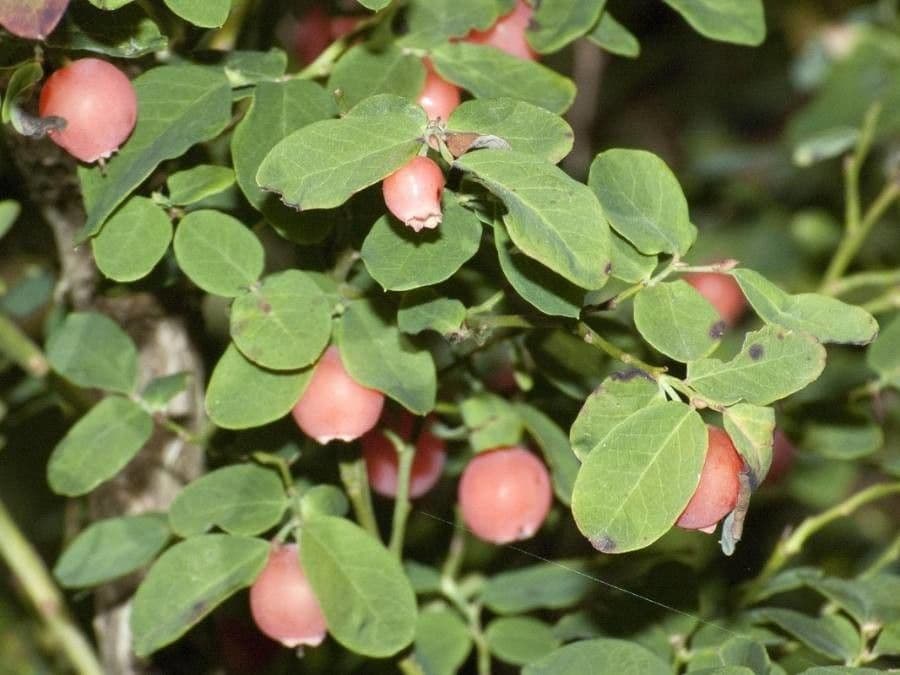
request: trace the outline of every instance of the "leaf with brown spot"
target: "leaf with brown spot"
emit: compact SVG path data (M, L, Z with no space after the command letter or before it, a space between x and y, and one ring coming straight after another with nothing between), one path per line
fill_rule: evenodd
M0 25L16 36L28 39L44 39L55 28L68 6L70 0L0 0Z

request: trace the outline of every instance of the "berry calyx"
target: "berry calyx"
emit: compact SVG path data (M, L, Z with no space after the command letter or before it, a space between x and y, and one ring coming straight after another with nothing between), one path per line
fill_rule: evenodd
M441 200L445 179L440 167L432 160L423 156L418 156L384 179L382 185L384 200L389 211L406 225L416 231L435 228L442 222Z
M697 272L684 275L684 280L691 284L716 310L724 322L729 325L736 325L746 309L746 300L736 280L730 274L711 272Z
M300 429L323 445L335 439L347 442L357 439L375 426L381 414L384 403L384 396L381 392L364 386L355 381L345 369L338 348L333 346L325 351L318 361L305 391L292 410L293 416Z
M446 122L455 108L459 106L461 99L460 89L447 81L437 74L430 63L426 59L426 77L422 91L417 100L418 104L425 110L430 120L439 119Z
M535 60L538 55L527 41L526 34L533 12L532 7L522 0L517 0L515 8L509 13L501 17L486 31L472 31L466 39L470 42L492 46L516 57L529 60Z
M698 485L693 495L676 523L680 528L707 531L736 507L740 486L739 475L743 467L743 461L727 433L721 428L708 425L708 446Z
M252 616L259 629L268 636L290 648L306 645L317 646L323 641L327 631L326 621L318 601L300 564L297 546L273 544L265 567L250 589L250 603Z
M41 91L39 103L39 116L44 117L56 116L65 119L65 128L49 131L49 138L79 160L90 163L110 157L132 133L137 119L137 98L135 90L127 76L115 66L97 58L84 58L54 72L46 81Z
M394 445L379 428L368 433L361 439L362 453L367 468L368 480L374 491L383 496L391 498L396 497L398 482L398 456ZM409 496L414 499L423 496L437 483L443 470L446 454L443 440L431 433L426 426L420 433L415 442L415 452L412 464L409 487ZM414 422L414 416L404 410L393 414L383 416L382 425L398 434L403 440L408 441L412 433Z
M552 493L549 475L545 465L532 453L521 447L506 447L477 454L466 466L458 487L458 500L464 522L473 533L485 541L501 544L527 539L534 535L543 523L549 511L552 501Z

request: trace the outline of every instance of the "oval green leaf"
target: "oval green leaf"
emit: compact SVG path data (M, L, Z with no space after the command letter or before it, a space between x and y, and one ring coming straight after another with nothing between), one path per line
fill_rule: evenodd
M614 639L594 639L579 641L565 646L523 669L522 675L583 675L588 672L594 675L620 675L625 672L643 675L671 675L670 665L644 647L632 642Z
M210 165L200 165L172 174L167 181L170 203L177 205L191 205L224 191L233 185L235 181L235 171L229 167Z
M108 221L99 235L92 240L92 249L97 266L106 277L122 282L134 281L147 275L166 253L173 234L172 224L166 213L151 200L143 197L133 197L120 208Z
M513 665L526 665L547 655L559 646L559 641L555 636L550 626L532 617L502 617L492 621L486 629L485 636L490 651L500 660Z
M417 620L414 647L412 658L425 675L456 675L464 664L472 647L472 641L468 627L456 611L445 608L420 612Z
M595 588L596 582L588 575L589 567L585 562L576 560L563 560L543 563L497 574L488 579L484 586L481 597L484 604L497 614L517 614L540 609L562 609L570 607L582 601Z
M423 89L426 71L421 58L393 44L377 48L368 42L351 47L336 63L327 84L327 91L340 91L343 105L350 108L365 99L378 94L391 94L415 100Z

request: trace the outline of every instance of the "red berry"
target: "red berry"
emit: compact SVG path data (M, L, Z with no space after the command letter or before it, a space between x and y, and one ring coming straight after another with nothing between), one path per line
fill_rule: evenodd
M319 646L326 634L327 626L323 613L299 561L297 545L276 545L272 549L265 567L250 589L250 603L252 615L259 629L268 636L291 648L301 645Z
M330 23L330 34L332 39L336 40L348 34L353 31L364 17L349 15L338 16L332 17Z
M552 502L551 482L546 467L534 454L520 447L508 447L477 454L466 466L459 484L458 499L463 519L468 527L480 538L498 545L529 538L540 528L548 513Z
M331 43L332 19L320 5L314 5L299 18L293 35L294 52L297 59L302 65L307 65L313 62Z
M374 427L380 417L384 402L384 395L380 392L357 383L347 372L344 367L337 347L329 347L320 358L306 389L292 411L295 421L302 430L323 445L335 439L349 442L358 438Z
M459 88L443 79L434 70L431 64L426 59L426 77L423 89L417 101L426 112L430 120L439 119L446 122L453 111L460 103L461 97Z
M442 222L441 200L445 179L439 166L428 157L418 156L383 180L382 187L385 204L393 215L417 232L423 229L434 229Z
M89 163L110 157L131 134L137 120L137 98L134 88L126 75L116 67L100 59L84 58L54 72L47 80L42 88L39 103L39 113L41 117L58 116L66 120L65 128L49 132L50 138L76 158Z
M498 19L492 27L485 31L472 31L467 38L470 42L488 45L494 47L514 56L524 59L535 60L538 56L526 39L526 32L533 13L532 7L522 0L517 0L515 8L509 13Z
M743 314L746 307L746 301L738 283L729 274L709 272L698 272L684 275L684 279L696 289L717 311L723 320L729 325L735 325Z
M676 524L685 529L705 530L714 525L735 507L740 487L739 474L743 468L743 461L737 452L728 434L721 428L708 425L708 447L698 486Z
M369 482L375 492L386 497L395 497L397 492L398 457L393 444L380 430L372 430L361 439L363 457L366 463ZM437 482L443 470L446 455L443 441L424 428L419 435L415 444L415 453L411 469L409 492L410 498L418 498L428 492ZM383 426L393 431L406 441L410 438L415 417L404 410L383 421Z
M793 458L796 450L791 441L781 429L776 428L773 435L773 452L772 461L764 482L768 484L778 483L789 471L793 463Z

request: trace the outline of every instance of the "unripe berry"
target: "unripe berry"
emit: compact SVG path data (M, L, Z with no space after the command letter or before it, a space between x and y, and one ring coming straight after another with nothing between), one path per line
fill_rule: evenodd
M743 467L743 461L737 452L728 434L721 428L708 425L708 445L705 459L697 488L676 524L685 529L707 530L735 508L740 487L739 475Z
M463 519L469 529L480 538L498 545L529 538L540 528L548 513L552 502L551 482L546 467L534 454L520 447L508 447L481 453L475 456L466 466L459 484L458 499Z
M736 324L743 314L746 308L746 300L736 280L729 274L709 272L698 272L684 275L684 280L693 286L717 311L726 324L731 325Z
M393 498L397 494L398 458L394 445L380 430L376 429L366 434L361 440L363 458L366 464L369 482L374 491L383 496ZM418 498L428 492L437 482L442 472L446 456L444 442L425 427L420 433L415 443L415 452L411 470L409 489L409 498ZM404 410L383 420L383 426L397 433L403 440L409 441L415 420L411 414Z
M265 567L250 589L250 600L251 612L255 622L262 632L290 648L302 645L318 646L326 636L327 626L320 606L300 564L296 545L273 545Z
M292 410L293 417L302 430L323 445L336 439L348 442L358 438L374 427L380 417L384 402L384 396L381 392L361 385L350 376L344 367L337 347L330 347L323 354L316 365L305 392Z
M80 160L90 163L110 157L129 136L135 127L137 116L137 98L134 88L126 75L116 67L100 59L84 58L54 72L47 80L42 88L39 103L39 113L41 117L57 116L66 120L64 129L50 131L49 136L58 145Z
M418 156L383 180L382 189L386 206L393 215L417 232L423 229L434 229L442 222L441 199L445 182L444 176L439 166L428 157Z
M533 13L532 7L522 0L517 0L515 8L509 13L499 18L492 27L485 31L472 31L467 38L470 42L489 45L521 59L535 60L537 55L528 42L525 34Z
M427 113L429 120L439 119L446 122L455 108L459 106L461 99L459 88L445 80L436 73L430 63L426 59L426 76L423 88L417 102Z

